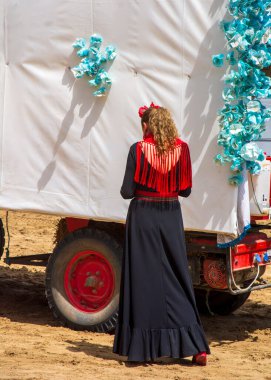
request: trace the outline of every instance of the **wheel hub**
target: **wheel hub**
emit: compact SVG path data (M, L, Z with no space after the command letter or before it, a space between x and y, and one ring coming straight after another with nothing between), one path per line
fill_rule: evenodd
M64 285L67 296L73 306L82 311L90 313L97 312L106 307L112 298L115 286L115 278L113 269L106 257L99 252L91 250L85 250L87 251L78 252L67 265L64 276Z

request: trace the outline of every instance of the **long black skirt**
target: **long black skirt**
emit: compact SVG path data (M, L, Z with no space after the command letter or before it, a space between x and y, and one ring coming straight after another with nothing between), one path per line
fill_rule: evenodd
M203 351L210 353L197 308L191 277L189 271L181 209L179 200L155 201L133 198L130 203L126 219L125 236L120 286L119 313L113 345L113 352L121 355L128 356L127 361L151 361L162 356L181 358L194 355Z

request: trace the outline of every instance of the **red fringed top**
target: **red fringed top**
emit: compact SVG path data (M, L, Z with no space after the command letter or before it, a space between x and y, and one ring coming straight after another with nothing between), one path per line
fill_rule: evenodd
M157 154L154 138L152 134L150 134L146 137L144 137L142 141L137 142L136 149L136 168L134 177L134 181L151 188L161 193L165 194L187 189L188 187L192 187L192 172L190 154L188 144L178 138L176 140L174 149L161 156ZM144 160L143 168L141 170L141 158L143 154Z

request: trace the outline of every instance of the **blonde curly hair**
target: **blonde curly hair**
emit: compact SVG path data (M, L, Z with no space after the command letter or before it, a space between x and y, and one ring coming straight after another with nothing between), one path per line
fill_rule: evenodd
M169 110L163 107L156 108L150 107L143 113L141 120L141 126L145 122L148 126L148 130L153 134L156 145L157 151L159 155L163 154L169 151L174 148L174 144L177 137L180 137L174 121Z

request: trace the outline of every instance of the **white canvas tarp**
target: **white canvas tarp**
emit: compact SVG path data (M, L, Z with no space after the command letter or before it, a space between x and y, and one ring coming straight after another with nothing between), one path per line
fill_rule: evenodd
M120 192L129 145L142 138L138 108L153 102L169 108L172 112L182 138L189 143L193 167L193 189L190 198L181 200L185 229L214 231L237 234L237 189L227 184L229 169L215 164L213 158L219 151L216 141L218 132L217 111L222 105L221 97L224 69L216 69L211 62L212 54L220 53L225 44L223 33L218 29L218 23L226 14L225 1L209 0L54 0L1 0L0 69L1 96L0 101L1 166L0 207L4 209L29 210L68 216L116 221L125 221L129 201L121 198ZM78 37L88 38L93 33L102 34L105 46L112 43L117 49L117 57L109 69L114 84L106 98L94 98L86 80L74 78L70 68L80 62L71 44Z

